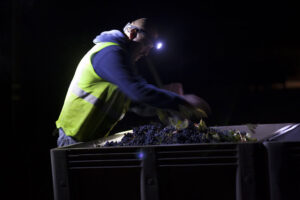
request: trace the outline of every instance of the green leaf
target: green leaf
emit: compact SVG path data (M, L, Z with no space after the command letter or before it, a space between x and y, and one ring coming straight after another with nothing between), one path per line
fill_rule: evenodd
M175 117L170 117L169 120L170 124L177 130L181 130L187 128L189 124L189 120L188 119L184 119L183 121Z
M206 122L205 124L204 120L201 119L199 123L195 125L199 130L200 131L206 131L207 129Z
M167 112L161 109L157 109L156 112L159 119L163 124L168 125L169 125L169 117Z

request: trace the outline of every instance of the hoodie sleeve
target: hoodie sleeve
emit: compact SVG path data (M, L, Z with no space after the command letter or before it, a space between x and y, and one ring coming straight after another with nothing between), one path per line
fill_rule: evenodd
M92 62L95 72L102 78L118 86L121 91L133 101L144 103L148 104L155 107L178 110L178 104L187 104L187 102L181 97L175 93L162 89L160 89L151 84L149 84L142 78L134 74L131 69L127 58L124 51L122 50L120 46L110 46L103 49L92 57Z

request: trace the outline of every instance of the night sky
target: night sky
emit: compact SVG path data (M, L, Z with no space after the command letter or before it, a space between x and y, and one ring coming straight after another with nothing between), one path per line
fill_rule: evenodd
M182 82L185 93L193 93L207 100L214 114L207 120L210 125L227 125L251 123L280 123L300 121L299 109L300 95L300 50L299 5L288 1L198 1L165 2L161 1L121 1L62 1L14 0L12 1L1 1L1 18L3 22L1 30L1 81L4 92L1 99L5 116L2 134L5 146L10 149L6 165L14 174L7 173L6 185L10 187L9 194L13 197L21 194L23 198L33 200L52 199L52 186L49 149L55 148L56 138L51 134L55 127L54 123L58 117L68 87L76 67L81 58L93 45L92 41L94 37L103 31L114 29L121 30L126 23L141 17L149 17L158 22L160 36L165 45L162 51L151 53L150 57L163 83ZM146 66L146 62L142 59L138 64L139 70L149 82L153 81ZM287 83L298 83L298 86L291 86Z

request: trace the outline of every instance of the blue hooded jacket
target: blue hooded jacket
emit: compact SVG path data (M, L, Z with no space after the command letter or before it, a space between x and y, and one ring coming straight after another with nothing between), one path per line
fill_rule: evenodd
M141 77L135 74L131 64L129 60L129 55L126 51L130 42L123 33L117 30L113 30L109 31L106 31L97 36L93 41L95 44L101 42L113 42L119 44L120 46L113 45L105 48L100 51L93 56L92 60L92 64L95 71L100 77L118 86L121 91L130 99L135 102L145 103L155 107L169 109L178 110L178 105L187 103L184 99L175 93L162 89L158 88L153 85L148 83Z

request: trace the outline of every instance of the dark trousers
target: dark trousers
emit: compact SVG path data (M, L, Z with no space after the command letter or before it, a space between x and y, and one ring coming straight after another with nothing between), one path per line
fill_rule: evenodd
M77 141L73 138L71 136L67 136L61 127L60 129L59 127L58 133L59 131L59 136L57 140L57 146L60 147L61 147L77 143Z

